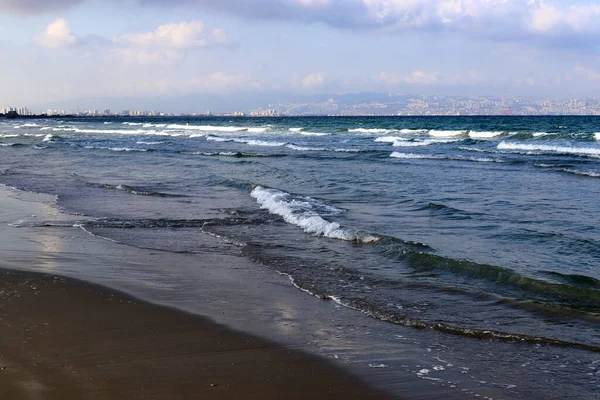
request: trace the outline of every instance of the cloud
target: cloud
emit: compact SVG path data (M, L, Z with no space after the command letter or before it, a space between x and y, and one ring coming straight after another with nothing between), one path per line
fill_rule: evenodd
M306 76L301 82L302 86L306 88L314 88L320 86L325 82L326 74L322 72L317 72L319 73L312 73Z
M130 34L114 38L113 41L117 44L122 44L145 48L157 48L180 49L198 48L212 46L222 44L226 44L228 40L226 32L219 28L215 28L205 33L203 22L197 21L191 21L172 24L161 25L153 32Z
M4 13L21 14L38 14L48 12L55 12L59 10L64 10L84 1L85 0L0 0L0 14Z
M126 63L153 64L170 64L183 58L186 50L218 46L229 44L228 34L223 30L217 27L206 31L203 24L200 20L161 25L155 30L150 32L129 34L113 38L113 42L118 48L121 55Z
M438 83L438 77L437 73L432 73L418 70L408 74L402 74L381 72L376 78L376 80L385 83L389 85L399 85L403 84L414 85L432 85Z
M45 31L35 36L35 42L44 47L55 48L66 47L73 46L78 43L78 38L71 33L70 23L65 18L59 18L48 25Z
M593 34L600 35L600 26L597 22L600 17L600 6L584 0L565 1L551 0L197 0L139 0L146 4L160 4L171 7L174 3L205 8L211 8L248 18L287 20L322 23L336 28L356 30L379 30L398 33L410 31L455 32L498 39L514 39L528 37L567 35L575 37Z
M597 69L582 66L578 66L573 69L573 71L576 76L576 78L580 79L583 78L584 80L591 81L599 81L600 79L600 73Z

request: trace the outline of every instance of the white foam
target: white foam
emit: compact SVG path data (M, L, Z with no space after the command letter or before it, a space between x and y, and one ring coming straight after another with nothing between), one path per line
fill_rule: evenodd
M447 143L447 141L432 140L412 141L398 141L398 140L393 142L393 146L396 147L417 147L428 146L434 144L443 143Z
M311 147L299 146L291 144L289 144L285 147L298 151L328 151L328 149L326 148L317 148Z
M13 143L0 143L0 147L10 147L16 145Z
M206 136L206 134L196 133L189 135L189 138L193 138L204 137Z
M600 141L600 132L596 133L594 133L594 137L596 141L597 140Z
M423 155L419 154L409 153L394 152L389 156L393 158L406 159L443 159L446 157L439 156L427 155Z
M469 133L469 137L476 139L490 139L495 138L500 136L504 133L503 132L483 131L470 131Z
M145 152L148 150L146 149L138 149L130 148L106 147L85 146L84 148L86 149L103 150L108 150L120 152Z
M112 124L112 122L104 122L105 126L106 125Z
M258 186L251 192L251 196L256 199L261 208L266 209L271 213L282 217L288 223L301 227L305 232L331 238L350 241L355 240L375 241L377 239L373 237L360 238L353 234L341 228L340 224L336 222L331 222L324 219L318 214L317 209L322 208L343 211L326 205L318 200L307 197L294 197L288 193L273 189L269 189Z
M127 122L123 122L123 125L134 126L141 126L145 124L143 123L139 123Z
M435 137L445 137L443 138L452 137L463 136L467 134L467 130L431 130L430 132L429 130L429 135Z
M248 131L250 133L262 133L266 132L269 128L265 127L256 127L254 128L248 128L247 132Z
M502 163L503 161L498 159L478 157L448 157L437 155L432 155L420 154L408 153L394 152L389 156L393 158L404 159L413 159L436 160L461 161L479 162L488 163L492 162L495 163Z
M554 146L550 145L529 144L502 142L497 147L498 150L521 151L528 152L535 152L550 153L565 154L587 156L596 157L600 157L600 148L582 147Z
M35 123L24 123L26 124L18 125L14 126L15 130L16 129L31 127L37 127L41 126Z
M289 128L289 131L292 132L300 132L304 130L304 128Z
M138 141L135 143L142 145L156 145L164 143L164 142L157 141L153 142L142 141Z
M0 134L0 138L13 138L21 136L18 134Z
M402 134L422 134L427 133L430 131L426 129L402 129L398 131L398 132Z
M598 172L585 171L570 169L566 168L562 170L562 171L573 174L583 176L598 178L600 178L600 173Z
M46 135L42 141L45 142L51 142L54 137L55 136L51 134L47 134L49 135Z
M243 139L245 140L235 140L235 141L240 143L244 143L251 146L259 146L274 147L278 147L286 145L286 143L284 142L274 142L259 140L249 140Z
M214 132L237 132L246 131L250 128L245 127L231 126L218 126L202 125L204 126L189 125L171 124L166 127L170 129L187 130L211 131Z
M234 140L234 138L225 138L213 136L208 136L207 135L206 140L210 141L223 142L229 142Z
M52 127L44 127L40 128L40 131L44 131L52 129Z
M375 142L386 143L393 143L400 140L407 140L409 139L405 139L395 136L382 136L384 137L379 137L374 140Z
M355 129L349 129L348 132L355 133L379 134L383 134L390 133L395 131L397 131L392 129L372 128L371 129L365 128L357 128Z

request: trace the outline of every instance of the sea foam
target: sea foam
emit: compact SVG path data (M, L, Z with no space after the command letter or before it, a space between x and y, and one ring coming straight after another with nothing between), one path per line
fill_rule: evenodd
M257 186L251 193L251 196L256 199L261 208L267 210L272 214L281 216L286 222L300 227L307 233L341 240L371 242L377 241L376 237L368 235L358 235L343 229L339 223L325 220L319 213L332 215L342 213L343 210L330 206L319 200L308 197L304 197L294 196L288 193L274 189L265 188L261 186Z
M531 152L552 153L596 157L600 157L600 148L582 147L558 146L547 145L501 142L497 147L498 150L505 150L523 152Z

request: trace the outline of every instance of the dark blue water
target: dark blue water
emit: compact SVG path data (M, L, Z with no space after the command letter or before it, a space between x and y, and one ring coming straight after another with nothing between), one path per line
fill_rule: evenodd
M77 119L4 122L0 125L0 182L19 188L56 194L64 211L96 218L84 226L90 233L140 247L179 252L203 253L200 236L210 234L236 244L243 256L290 275L300 288L393 323L471 337L600 350L600 132L600 117L455 117L375 118L219 118Z

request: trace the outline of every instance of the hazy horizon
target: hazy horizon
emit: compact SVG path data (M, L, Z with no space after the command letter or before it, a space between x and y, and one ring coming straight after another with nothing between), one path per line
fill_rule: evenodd
M600 1L504 0L437 0L415 1L385 0L201 0L120 0L0 0L0 56L4 72L0 77L0 106L27 106L35 110L47 107L144 108L190 111L189 99L203 99L193 109L206 109L215 98L230 105L230 109L260 107L264 102L345 93L397 93L451 96L510 96L548 98L584 98L596 96L600 89L599 59L595 44L600 35Z

